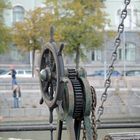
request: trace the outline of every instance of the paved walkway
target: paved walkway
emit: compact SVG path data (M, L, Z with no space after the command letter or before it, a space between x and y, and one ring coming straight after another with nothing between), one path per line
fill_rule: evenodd
M0 122L22 121L37 121L37 120L41 121L43 120L48 121L49 117L49 113L48 108L46 104L40 105L39 102L41 96L41 92L40 92L38 80L32 80L25 79L22 81L20 81L21 90L22 94L21 101L21 107L19 108L13 108L13 103L12 92L10 88L10 84L8 81L4 83L5 82L0 81ZM109 89L108 93L108 97L105 106L104 115L103 113L102 119L107 120L114 120L112 121L119 120L126 120L130 121L134 119L138 121L140 121L140 101L139 103L140 97L140 90L138 87L132 88L131 86L131 89L126 86L122 86L118 87L113 86ZM96 83L95 90L96 88L97 100L97 110L101 102L100 97L101 99L101 94L102 94L104 90L103 86L102 88L96 84L100 82L98 81L96 82L92 80L90 80L90 84L94 86L94 82ZM55 111L54 113L54 119L58 118L57 117L57 115Z
M8 79L0 79L0 120L1 122L20 121L40 120L44 119L48 119L49 114L48 113L48 109L46 105L45 104L41 105L39 103L40 97L41 99L41 94L40 90L39 83L38 79L30 78L17 79L19 84L21 88L21 94L20 104L20 108L13 108L13 99L12 95L11 84L10 79L6 78Z

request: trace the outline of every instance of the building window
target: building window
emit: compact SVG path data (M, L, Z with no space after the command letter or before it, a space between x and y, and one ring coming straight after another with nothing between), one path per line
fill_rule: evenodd
M15 6L13 9L13 23L17 22L22 21L24 20L24 16L25 12L24 8L21 6Z
M132 43L126 43L125 46L125 48L122 48L122 47L118 49L118 60L125 61L123 60L128 61L135 61L135 57L136 53L135 48L136 50L136 45Z
M101 61L101 50L94 50L93 52L92 50L91 56L91 60L94 61Z
M119 48L118 51L118 60L123 60L123 53L122 48Z
M135 61L135 50L136 46L132 43L126 43L125 50L125 59L128 61Z
M140 11L138 9L134 9L134 15L132 20L133 22L133 27L139 27L140 25L139 26L140 16Z

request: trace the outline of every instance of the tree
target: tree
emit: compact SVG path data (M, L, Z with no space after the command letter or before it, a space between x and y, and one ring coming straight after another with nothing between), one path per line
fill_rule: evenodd
M28 11L24 21L23 22L19 22L15 23L13 30L14 30L14 41L17 46L18 47L25 51L32 51L32 61L33 59L32 66L32 73L34 76L34 68L35 52L36 50L40 50L41 49L41 45L40 38L42 38L45 40L43 41L48 41L50 36L49 34L50 26L52 25L53 21L52 14L48 13L46 13L45 9L41 8L38 8L32 11Z
M66 45L65 51L70 54L75 52L76 56L76 68L80 67L79 66L80 56L84 55L83 50L83 48L95 48L101 45L103 38L102 31L104 27L105 23L105 15L102 9L103 7L103 3L98 1L84 0L78 1L80 0L71 1L69 2L65 0L62 0L62 4L58 3L58 0L47 0L46 5L46 7L42 8L38 8L33 11L29 11L24 21L16 23L14 27L14 41L17 46L24 50L28 51L32 50L33 52L33 70L34 68L34 56L35 50L41 49L41 45L39 41L40 38L43 38L47 43L50 37L50 28L53 24L56 28L55 35L55 40L59 42L63 41Z
M88 0L77 0L69 1L63 0L61 4L57 3L57 0L53 0L54 9L57 18L59 14L59 17L57 21L57 27L63 39L62 41L64 41L66 45L65 50L68 54L75 54L76 69L77 68L79 67L80 57L84 56L84 49L95 48L100 47L103 41L103 30L107 20L106 19L106 15L103 10L104 6L104 3L98 0L92 0L94 1ZM52 1L52 0L47 0L46 3L47 5L53 2Z
M7 27L6 26L4 23L4 10L8 8L10 8L10 4L5 2L4 0L0 0L0 53L2 53L7 50L9 44L11 40L10 29Z

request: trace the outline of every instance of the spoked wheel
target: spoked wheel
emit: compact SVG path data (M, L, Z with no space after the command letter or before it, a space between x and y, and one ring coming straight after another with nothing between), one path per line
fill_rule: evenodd
M63 82L61 81L64 74L64 66L62 57L60 51L59 52L58 48L54 42L53 43L49 43L45 44L45 48L43 52L42 53L41 57L40 70L40 84L42 92L42 99L45 101L49 108L55 108L57 104L57 100L58 101L62 99L63 86Z

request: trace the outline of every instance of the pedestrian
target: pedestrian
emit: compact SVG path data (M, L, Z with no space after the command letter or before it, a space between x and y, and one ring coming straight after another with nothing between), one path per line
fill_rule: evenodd
M17 85L16 76L16 71L13 67L11 70L12 83L12 88L13 90L13 86L16 85Z
M19 85L14 85L13 88L13 92L14 104L14 108L19 108L20 107L20 103L19 105L21 98L20 100L21 96L21 93Z
M14 103L13 101L14 108L18 108L21 106L19 104L21 96L21 92L20 87L17 82L16 77L16 71L13 67L11 70L12 83L12 87L13 97Z

